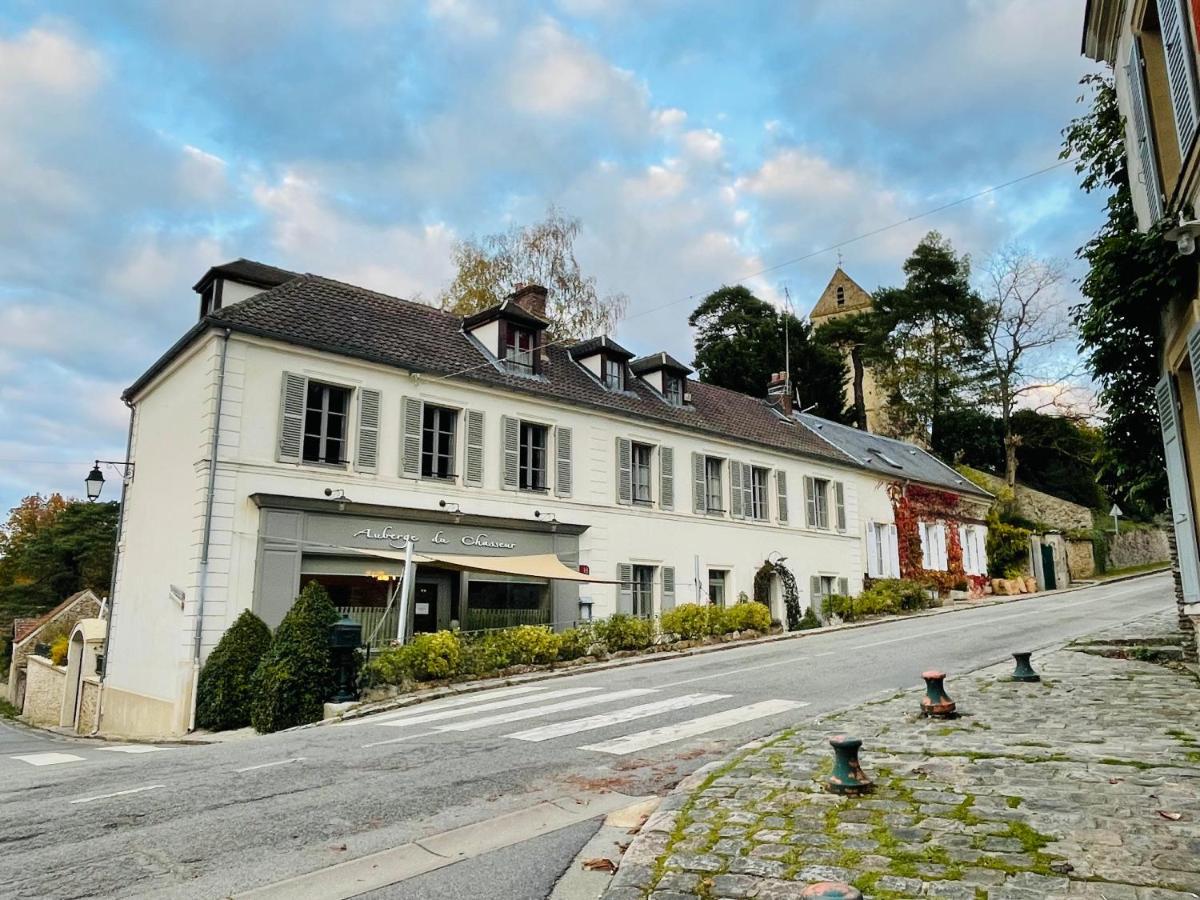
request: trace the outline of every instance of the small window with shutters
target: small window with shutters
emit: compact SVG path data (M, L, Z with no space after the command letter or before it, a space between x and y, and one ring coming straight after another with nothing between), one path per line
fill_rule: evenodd
M456 477L455 456L458 410L424 403L421 445L421 475L426 478L445 479L452 479Z
M653 447L648 444L633 442L631 446L631 474L632 502L636 505L650 506L653 502L652 481L652 469Z
M336 466L346 466L348 420L351 388L325 383L309 379L307 383L305 398L303 425L302 458L304 462Z

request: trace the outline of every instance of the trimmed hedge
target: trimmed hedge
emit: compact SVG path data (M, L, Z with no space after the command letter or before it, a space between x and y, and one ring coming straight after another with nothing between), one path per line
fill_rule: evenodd
M197 687L196 723L198 727L215 731L239 728L251 724L252 678L272 640L270 629L259 617L247 609L241 613L210 654L200 674Z
M906 579L879 579L856 597L837 595L827 597L824 603L824 612L826 616L836 615L844 621L852 621L874 616L893 615L916 611L930 607L932 603L927 594L927 586L917 581Z
M611 652L639 650L650 646L653 641L653 625L651 621L622 613L617 613L606 619L596 622L594 626L598 640Z
M252 679L251 725L262 734L320 720L323 714L323 703L336 693L337 687L329 646L330 629L339 616L324 588L314 580L306 586L279 626Z

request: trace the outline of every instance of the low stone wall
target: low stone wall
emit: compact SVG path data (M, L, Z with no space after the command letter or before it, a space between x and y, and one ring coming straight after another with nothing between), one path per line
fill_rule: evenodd
M1092 577L1096 571L1094 545L1091 540L1066 540L1067 563L1069 572L1072 582Z
M1092 528L1092 513L1087 507L1025 486L1018 481L1014 493L1017 508L1020 514L1026 518L1057 530L1068 531ZM998 494L1007 487L1004 479L979 470L972 469L990 492Z
M1168 561L1171 557L1166 531L1158 529L1146 529L1126 532L1110 536L1109 541L1108 568L1115 569Z
M82 680L79 716L76 725L76 731L81 734L90 734L97 729L97 720L99 709L100 685L98 676L87 676Z
M28 656L24 698L23 716L33 725L59 726L65 686L66 668L54 666L50 661L38 656Z

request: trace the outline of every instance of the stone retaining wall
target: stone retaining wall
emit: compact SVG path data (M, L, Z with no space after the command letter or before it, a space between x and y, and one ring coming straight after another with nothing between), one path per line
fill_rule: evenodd
M1112 569L1143 565L1151 563L1167 561L1172 557L1166 532L1160 529L1146 529L1126 532L1116 535L1110 536L1108 567Z
M23 715L31 724L55 726L59 726L65 685L66 668L54 666L48 659L37 656L29 656L24 697Z
M1067 561L1069 573L1072 581L1082 580L1092 577L1095 573L1095 558L1094 545L1091 540L1077 540L1071 539L1066 542Z

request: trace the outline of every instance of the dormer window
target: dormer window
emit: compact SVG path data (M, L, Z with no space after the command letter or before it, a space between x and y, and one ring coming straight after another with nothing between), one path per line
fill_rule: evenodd
M627 389L626 368L629 361L634 355L607 336L601 336L580 341L569 348L570 357L597 381L602 387L611 392L622 392Z
M683 407L690 401L686 390L687 376L693 371L663 351L652 355L634 360L630 365L631 371L640 379L655 390L666 403L674 407Z
M622 391L624 387L624 373L625 361L606 354L602 358L602 381L605 387L612 391Z
M535 334L532 330L506 323L503 361L506 367L511 371L523 374L533 374L535 370L535 361L536 339Z
M671 373L664 373L664 396L671 405L676 406L683 406L684 399L683 378L677 374Z
M520 289L499 304L464 318L461 329L487 352L500 369L524 376L534 376L540 374L541 334L549 323L544 317L546 296L545 288L532 285Z

